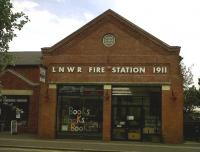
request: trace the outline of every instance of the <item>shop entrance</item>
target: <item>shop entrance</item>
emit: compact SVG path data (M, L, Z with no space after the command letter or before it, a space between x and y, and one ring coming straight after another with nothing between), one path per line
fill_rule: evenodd
M141 139L142 128L143 124L142 113L142 107L140 106L113 106L113 130L112 134L113 139L120 140L131 140L140 141Z
M160 129L161 127L161 92L159 87L113 87L112 90L112 140L120 140L143 141L160 141L160 137L161 133Z
M28 124L28 115L29 97L27 96L15 96L9 95L11 96L2 96L2 98L0 98L0 131L10 131L11 123L12 120L17 120L18 126L22 128L26 128Z

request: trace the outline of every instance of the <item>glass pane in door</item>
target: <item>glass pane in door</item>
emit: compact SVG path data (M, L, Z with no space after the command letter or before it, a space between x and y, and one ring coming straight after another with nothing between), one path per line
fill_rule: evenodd
M129 107L127 107L126 123L127 128L128 140L141 140L141 126L142 128L141 120L142 122L141 117L141 107L133 106Z
M113 125L112 134L113 139L120 140L125 140L127 139L126 128L126 107L113 107Z

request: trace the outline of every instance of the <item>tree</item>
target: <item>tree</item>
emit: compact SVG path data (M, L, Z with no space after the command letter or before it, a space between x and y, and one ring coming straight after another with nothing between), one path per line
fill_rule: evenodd
M193 66L187 67L185 66L183 62L181 64L181 68L183 77L183 81L184 95L184 116L185 120L192 119L195 113L195 111L194 110L199 107L200 107L200 90L195 89L197 88L193 85L193 75L191 71L192 67Z
M7 52L9 48L9 42L12 41L13 38L16 37L15 30L21 30L24 25L29 21L28 16L27 16L22 12L13 12L13 6L11 1L9 0L0 0L0 72L2 72L6 67L6 66L12 62L13 57Z
M184 91L184 111L187 116L188 114L188 118L193 112L194 114L194 109L198 108L199 106L200 108L200 91L195 88L197 87L193 86L188 89Z
M10 54L8 53L9 47L9 41L10 43L15 36L16 38L16 33L15 35L16 30L21 30L24 25L29 21L28 16L27 16L22 12L13 12L13 6L11 0L0 0L0 74L7 66L8 65L12 63L14 57ZM11 104L7 103L4 96L2 96L1 91L1 83L0 85L0 115L1 117L1 112L3 107L10 107L14 110L16 111L18 110L19 112L19 108L16 107Z
M181 70L183 78L183 86L184 90L188 90L194 82L193 81L193 75L191 70L192 68L192 66L188 67L186 67L186 66L182 61L181 63Z

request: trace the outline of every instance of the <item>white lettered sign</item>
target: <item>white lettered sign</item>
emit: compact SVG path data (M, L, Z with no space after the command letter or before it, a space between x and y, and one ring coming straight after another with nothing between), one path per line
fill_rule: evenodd
M114 66L110 67L100 66L90 66L86 67L76 66L59 66L55 65L50 67L50 71L53 73L80 73L84 72L91 73L99 74L103 74L107 72L109 72L113 74L146 74L147 72L147 71L153 74L167 74L168 72L168 67L166 66Z

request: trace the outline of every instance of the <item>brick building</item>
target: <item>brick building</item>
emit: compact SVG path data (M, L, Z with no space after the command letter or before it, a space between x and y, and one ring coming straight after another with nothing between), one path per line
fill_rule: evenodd
M0 80L2 87L1 93L6 97L6 102L10 105L6 105L2 104L1 110L0 121L2 123L4 123L4 127L6 131L10 129L10 121L14 119L15 119L16 112L15 111L13 107L23 108L23 114L21 114L20 119L21 126L22 131L24 131L32 133L37 133L38 119L38 107L40 90L39 73L40 73L39 68L41 64L40 58L41 56L41 52L12 52L12 54L15 58L14 63L15 61L15 66L9 66L4 72L0 74Z
M0 77L3 87L3 94L8 95L12 92L15 96L22 92L29 97L28 130L33 132L37 132L40 138L70 138L101 139L105 141L116 140L151 141L162 141L166 143L180 143L183 139L183 96L182 77L180 71L180 47L168 45L111 10L108 10L70 35L51 47L42 48L42 55L38 52L31 52L36 55L34 63L30 64L23 62L23 66L16 64L16 67L11 67L4 72ZM25 52L20 54L30 54Z

